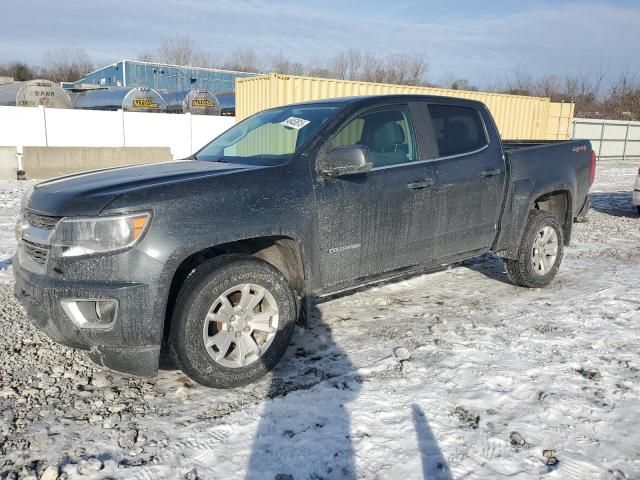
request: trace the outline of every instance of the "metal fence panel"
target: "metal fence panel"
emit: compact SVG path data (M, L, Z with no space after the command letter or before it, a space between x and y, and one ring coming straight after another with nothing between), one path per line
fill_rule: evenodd
M573 120L573 127L572 138L577 139L587 139L591 141L594 150L598 159L627 159L640 158L640 122L636 121L624 121L577 118Z

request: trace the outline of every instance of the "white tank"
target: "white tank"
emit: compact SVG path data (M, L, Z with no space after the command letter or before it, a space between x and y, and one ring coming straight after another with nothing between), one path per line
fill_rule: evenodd
M42 79L37 79L33 80L16 82L0 85L0 105L30 107L43 106L49 108L72 108L72 102L67 92L54 82Z
M199 115L220 115L221 110L217 98L208 89L196 88L191 90L179 91L173 91L161 90L160 92L167 105L167 113L188 113Z

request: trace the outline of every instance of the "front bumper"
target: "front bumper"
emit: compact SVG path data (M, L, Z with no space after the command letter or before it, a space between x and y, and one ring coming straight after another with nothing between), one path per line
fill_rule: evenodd
M34 325L43 331L54 341L78 349L88 350L91 359L101 365L123 373L139 376L152 376L157 373L164 320L165 291L160 287L161 264L155 260L134 250L122 254L64 262L50 259L44 274L31 273L21 265L19 253L13 258L13 266L15 281L15 296L25 308L27 316ZM60 302L65 299L115 299L118 305L114 322L107 328L82 328L75 324L64 310ZM118 279L132 277L133 281L122 281Z

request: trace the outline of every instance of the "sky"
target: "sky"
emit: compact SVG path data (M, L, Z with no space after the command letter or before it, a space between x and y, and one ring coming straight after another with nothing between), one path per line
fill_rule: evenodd
M45 2L41 0L6 0L0 11L0 62L20 60L33 64L42 64L45 51L60 48L83 48L97 64L107 64L123 58L131 59L155 49L163 39L179 35L188 36L203 50L219 53L236 49L254 49L259 55L272 56L281 53L292 60L306 62L313 59L321 59L351 48L382 54L417 54L426 56L429 64L428 80L436 83L444 79L465 78L479 86L488 86L505 79L517 66L533 75L556 74L582 75L602 71L612 78L621 72L640 73L640 0L597 1L467 0L446 1L394 0L349 1L341 0L306 1L282 0L156 0L152 2L121 0Z

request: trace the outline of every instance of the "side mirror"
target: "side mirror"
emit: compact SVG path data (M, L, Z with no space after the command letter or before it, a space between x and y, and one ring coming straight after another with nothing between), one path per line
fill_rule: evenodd
M372 157L368 147L360 145L350 145L331 148L328 153L320 169L321 173L328 176L334 177L367 172L372 169L373 165Z

